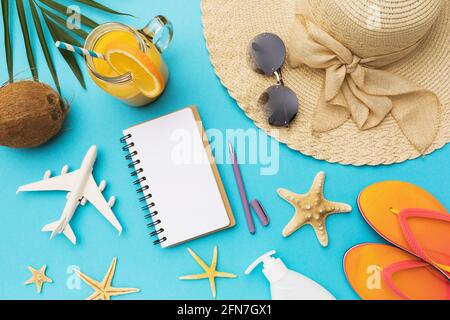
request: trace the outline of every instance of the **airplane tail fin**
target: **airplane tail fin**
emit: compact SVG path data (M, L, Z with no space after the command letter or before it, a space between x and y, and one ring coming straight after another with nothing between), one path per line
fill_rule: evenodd
M52 232L50 239L52 239L61 232L58 229L61 224L60 220L57 221L53 222L44 226L41 231L48 232ZM76 244L76 237L72 229L69 224L67 224L62 233L74 244Z
M41 231L46 232L52 232L51 238L52 238L56 235L57 231L56 233L57 228L60 226L60 221L58 220L44 226Z
M68 223L66 227L63 232L63 233L71 242L71 243L75 245L76 243L76 237L73 231L73 230L69 224Z

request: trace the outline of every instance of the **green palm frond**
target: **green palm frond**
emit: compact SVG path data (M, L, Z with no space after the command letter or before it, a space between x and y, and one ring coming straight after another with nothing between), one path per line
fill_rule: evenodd
M53 21L44 13L43 17L49 31L54 42L58 41L62 41L68 43L81 47L82 45L73 37L69 34L65 32L66 31ZM71 69L74 74L77 78L83 88L86 88L85 82L82 73L80 66L78 64L74 53L64 50L60 50L62 55L64 59Z
M36 2L38 1L52 9L62 15L68 18L69 17L69 13L68 7L57 2L53 0L33 0L31 1ZM86 26L90 28L95 28L99 25L96 22L82 14L80 14L81 20L81 24Z
M54 81L58 91L61 91L59 81L55 67L49 50L47 45L45 36L40 17L35 4L34 1L31 1L31 10L34 23L39 40L42 50Z
M33 79L37 80L39 78L36 66L33 50L30 39L26 14L23 2L23 0L16 0L16 6L19 18L25 45L27 57L31 72L33 76Z
M32 76L35 80L39 79L30 33L32 25L34 27L34 31L37 36L47 64L55 84L56 88L60 91L60 86L58 76L52 56L50 48L54 48L53 44L48 44L46 34L49 33L52 40L57 42L57 40L73 44L77 46L81 46L88 34L89 30L97 27L98 23L87 16L80 13L81 29L69 29L66 22L71 14L69 8L63 3L63 0L15 0L17 13L20 24L28 62ZM0 0L2 13L4 34L4 40L9 82L13 83L14 77L12 46L12 33L10 29L11 16L9 0ZM75 54L62 50L58 50L83 88L86 87L81 68ZM132 16L131 15L114 10L93 0L73 0L83 6L102 11L109 14L117 15ZM27 18L27 12L31 13L32 21Z
M63 18L59 15L50 10L47 9L40 5L38 5L38 6L40 10L43 14L44 15L50 18L60 25L64 27L66 24L66 19ZM88 35L88 34L85 30L81 29L78 29L74 28L76 29L71 29L70 32L75 34L79 37L83 39L85 39Z
M129 16L133 17L135 17L129 14L123 13L116 11L97 2L93 0L75 0L75 1L98 9L104 11L108 13L119 15Z
M6 54L7 65L9 80L10 83L12 83L14 79L13 70L13 61L11 41L11 36L9 24L9 7L8 0L1 0L2 13L4 29L5 54Z

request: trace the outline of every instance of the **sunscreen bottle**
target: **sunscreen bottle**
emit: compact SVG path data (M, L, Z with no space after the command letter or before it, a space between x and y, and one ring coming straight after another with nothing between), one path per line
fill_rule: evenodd
M263 263L263 273L270 283L271 293L272 300L336 300L335 297L319 284L312 280L294 271L288 269L281 259L272 257L277 252L273 250L260 257L249 266L245 272L247 276L261 263Z

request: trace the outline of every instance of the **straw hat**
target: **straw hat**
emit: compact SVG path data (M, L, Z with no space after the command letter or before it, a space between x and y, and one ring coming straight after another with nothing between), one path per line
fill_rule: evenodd
M318 159L345 164L362 165L373 165L397 163L433 152L450 142L450 94L449 83L450 61L450 1L443 0L215 0L202 0L204 32L213 65L219 78L239 105L258 127L295 150ZM274 32L286 42L289 58L282 71L285 84L296 92L299 100L299 113L289 128L274 128L269 125L265 114L258 102L261 93L275 83L275 79L257 74L248 66L247 49L251 39L261 32Z

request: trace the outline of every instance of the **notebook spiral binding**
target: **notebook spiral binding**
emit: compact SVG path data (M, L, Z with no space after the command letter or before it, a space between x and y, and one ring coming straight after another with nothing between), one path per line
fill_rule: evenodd
M137 159L138 153L137 151L132 149L135 145L131 140L133 135L127 134L120 139L120 143L125 144L122 149L123 151L128 153L125 157L126 161L131 161L128 165L129 168L134 168L134 171L130 173L132 177L137 177L139 174L141 177L133 182L134 186L141 186L136 190L138 194L143 194L143 196L139 198L139 202L145 202L153 197L149 192L150 188L148 184L146 184L147 179L146 177L141 175L144 172L143 168L140 168L139 165L141 163L139 159ZM160 236L164 231L164 229L157 226L161 224L161 219L154 218L158 216L158 211L154 210L157 205L153 202L142 207L142 211L149 212L143 217L147 220L152 221L147 224L147 228L154 229L154 231L150 232L150 236L154 237L158 236L159 238L153 242L154 245L158 245L168 240L165 236Z

